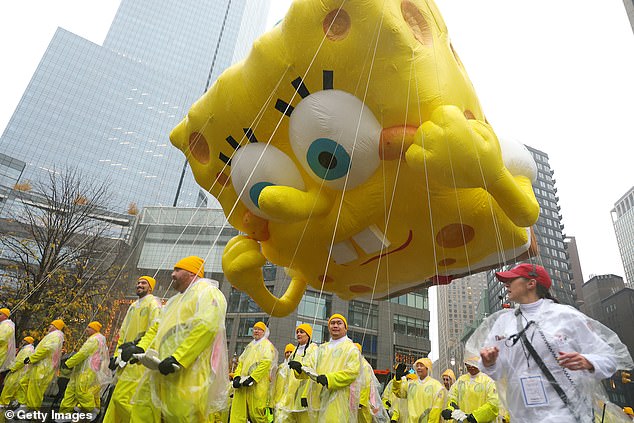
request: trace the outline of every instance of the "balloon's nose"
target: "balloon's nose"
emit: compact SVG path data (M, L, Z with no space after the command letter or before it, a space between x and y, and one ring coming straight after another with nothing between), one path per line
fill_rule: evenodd
M394 160L399 159L404 156L409 146L413 144L414 138L417 128L413 126L405 125L400 125L383 129L380 136L379 153L381 160Z

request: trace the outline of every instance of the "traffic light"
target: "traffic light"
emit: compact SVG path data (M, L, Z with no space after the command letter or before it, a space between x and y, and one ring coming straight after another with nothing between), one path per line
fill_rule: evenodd
M632 383L631 377L631 373L623 371L621 373L621 378L622 384Z

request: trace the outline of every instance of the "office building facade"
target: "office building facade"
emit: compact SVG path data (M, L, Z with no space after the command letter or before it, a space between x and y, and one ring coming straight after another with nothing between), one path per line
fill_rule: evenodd
M67 167L76 168L89 178L109 181L113 196L112 209L124 210L133 202L140 208L146 205L172 205L175 200L184 161L182 153L171 145L168 138L170 131L186 114L191 105L226 67L239 58L236 51L245 54L256 35L263 32L269 4L268 0L146 1L122 0L103 45L98 45L59 27L54 35L0 140L0 153L26 163L20 181L43 179L46 172L59 171ZM178 205L204 204L207 199L194 182L191 172L186 171Z
M616 202L614 208L611 213L613 224L622 261L624 267L626 283L630 288L634 288L634 186L629 191Z
M526 146L536 162L538 173L533 186L536 198L540 206L540 215L538 221L533 227L538 247L538 256L530 258L532 262L544 266L550 275L553 282L551 292L561 303L575 306L576 302L569 258L565 243L564 225L562 221L561 209L554 176L554 171L550 165L548 156L545 152ZM489 308L492 312L501 310L504 304L508 301L504 287L496 278L493 271L487 271ZM503 269L506 269L514 266L507 266Z

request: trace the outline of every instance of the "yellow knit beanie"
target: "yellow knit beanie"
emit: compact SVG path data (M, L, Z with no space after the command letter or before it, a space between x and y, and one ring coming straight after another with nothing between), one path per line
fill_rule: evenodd
M56 319L51 322L51 324L59 330L61 330L65 327L65 323L60 319Z
M303 330L312 340L313 329L310 325L306 323L301 323L303 324L298 325L296 329L296 331L299 329Z
M204 262L202 258L195 256L190 256L182 259L177 262L174 266L175 269L178 268L188 271L200 277L204 277Z
M156 280L153 277L149 276L143 276L139 277L139 280L142 280L140 279L147 281L150 286L151 290L152 291L153 291L156 284Z
M96 332L100 332L102 327L102 325L100 322L96 321L91 321L87 326L92 329L96 331Z

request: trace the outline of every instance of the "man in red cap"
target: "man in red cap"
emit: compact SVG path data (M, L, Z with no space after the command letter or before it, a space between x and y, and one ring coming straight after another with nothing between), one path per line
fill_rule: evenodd
M479 369L496 381L501 398L506 398L505 406L514 422L533 422L543 420L546 416L553 421L564 422L592 422L592 397L595 392L603 390L600 381L611 376L618 369L632 368L634 364L627 348L611 330L572 307L556 303L549 292L552 281L547 271L541 266L525 262L506 272L497 272L496 276L506 287L509 300L516 304L515 309L505 309L486 318L469 340L465 348L469 355L480 355Z

